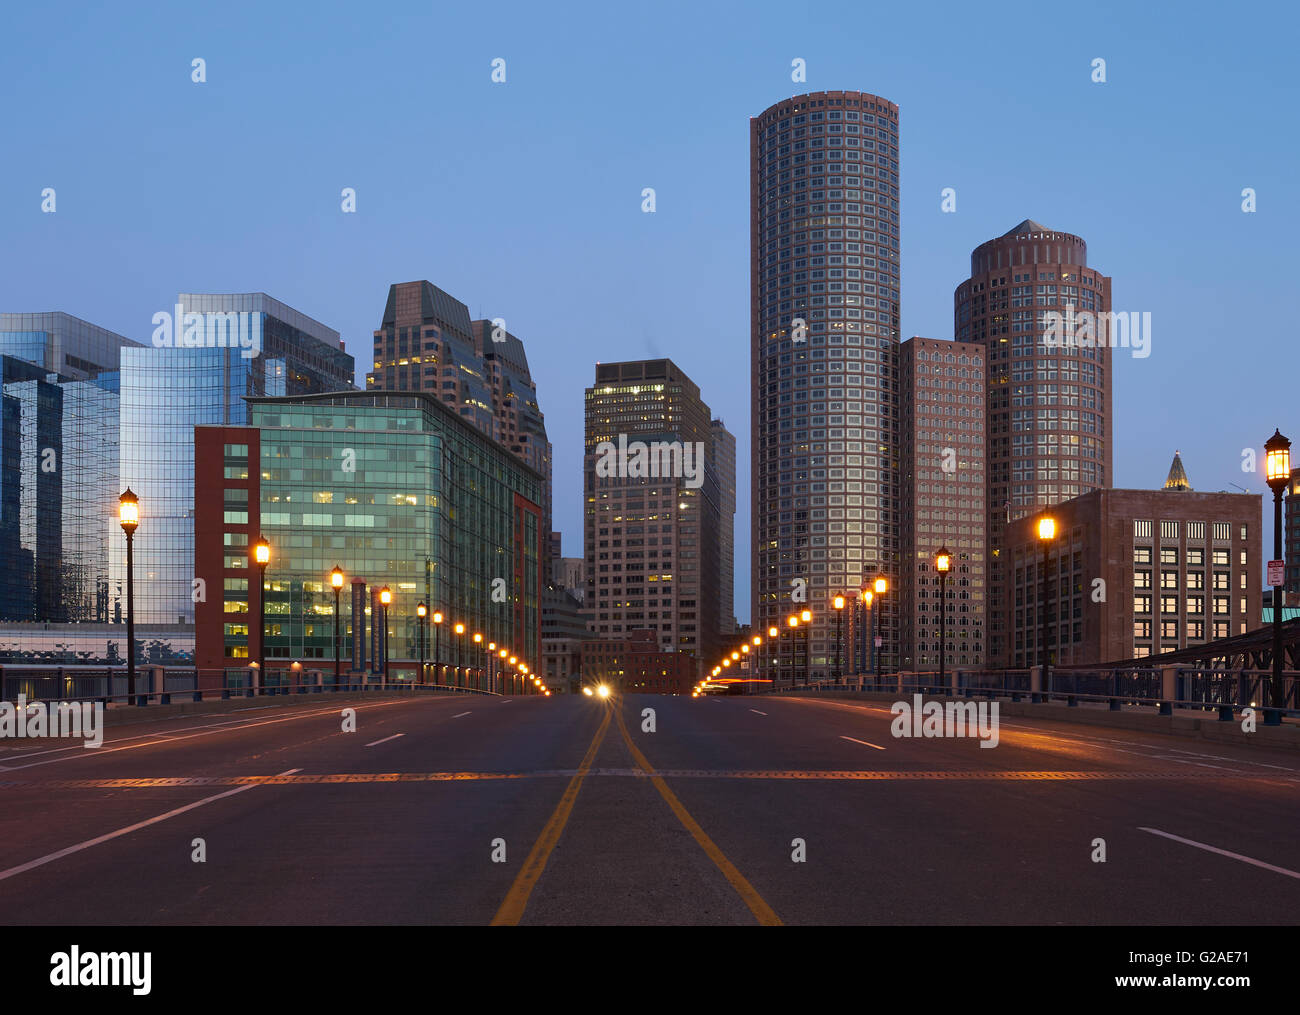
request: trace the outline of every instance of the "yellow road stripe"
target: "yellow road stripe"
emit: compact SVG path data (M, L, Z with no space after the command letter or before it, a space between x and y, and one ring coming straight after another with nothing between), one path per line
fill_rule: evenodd
M729 860L722 851L710 838L681 803L633 741L627 729L620 702L615 704L618 725L625 741L637 764L650 778L655 787L681 823L723 874L762 926L781 926L782 922L757 891Z
M577 771L570 780L560 801L535 843L491 923L492 926L516 926L522 918L531 893L544 870L549 857L560 837L574 806L582 781L592 764L610 723L610 710L608 709Z
M1183 770L1115 771L1025 770L980 771L976 770L738 770L690 769L656 771L656 775L666 778L797 781L1132 781L1163 780L1197 782L1236 781L1296 783L1297 776L1226 770L1221 774ZM212 786L263 785L316 785L491 781L562 778L571 779L578 773L577 768L520 772L493 772L451 771L420 773L367 773L301 774L286 776L212 776L22 781L0 781L0 789L18 790L29 789L154 789ZM650 773L640 768L589 768L584 777L615 777L648 778Z

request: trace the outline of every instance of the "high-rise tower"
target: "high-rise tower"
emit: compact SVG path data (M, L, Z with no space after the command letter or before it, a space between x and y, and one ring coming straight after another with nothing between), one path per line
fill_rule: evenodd
M814 617L808 649L810 676L829 676L835 660L833 595L856 590L879 570L893 580L898 568L899 143L897 105L867 92L837 91L800 95L778 103L750 121L751 163L752 619L755 630L765 629L793 610L811 609ZM884 670L897 666L897 597L887 593L878 605Z
M1112 484L1110 311L1111 279L1088 266L1086 242L1078 236L1053 230L1027 219L1003 235L979 245L971 255L971 276L954 293L956 340L985 344L988 388L986 470L989 552L988 661L1000 666L1008 650L1007 621L1002 615L1007 584L1002 551L1002 532L1013 520Z
M598 637L620 639L637 630L652 630L658 651L694 653L698 677L714 664L719 637L722 489L735 483L733 458L731 476L723 479L714 458L713 419L697 385L669 359L596 364L595 383L585 392L584 525L586 584L584 611ZM682 452L675 456L668 447L675 444Z

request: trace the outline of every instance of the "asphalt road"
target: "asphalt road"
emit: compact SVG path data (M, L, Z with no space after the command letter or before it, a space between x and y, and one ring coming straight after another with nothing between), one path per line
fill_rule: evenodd
M0 923L8 925L530 924L535 925L903 924L1240 925L1293 923L1300 908L1300 760L1292 753L1212 745L1180 738L1017 717L1003 721L995 749L959 738L894 739L883 706L781 697L684 698L634 695L619 699L453 696L358 702L356 732L341 731L340 706L323 696L308 703L231 704L224 712L107 729L104 746L94 751L56 741L0 743ZM655 710L655 732L642 731L644 708ZM196 839L203 839L205 862L195 862Z

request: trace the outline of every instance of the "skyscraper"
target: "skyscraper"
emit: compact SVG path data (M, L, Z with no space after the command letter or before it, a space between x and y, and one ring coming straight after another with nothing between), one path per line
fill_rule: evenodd
M183 320L174 320L170 309L155 316L154 347L124 348L121 353L121 486L131 488L140 498L141 523L135 537L135 606L137 622L193 625L195 613L194 428L197 424L245 425L249 420L245 396L278 396L354 390L354 358L344 350L338 332L263 293L238 294L180 294L177 300ZM116 554L113 562L114 589L125 589L125 554ZM187 318L197 345L182 340ZM220 598L221 589L204 588L203 596Z
M935 554L942 546L951 554L951 568L944 582L946 662L950 666L981 666L984 662L985 591L987 568L984 443L984 346L977 344L913 337L900 345L902 443L901 518L904 552L899 578L900 629L903 670L938 669L940 616L938 575L935 569Z
M954 296L956 340L983 344L987 351L987 503L990 558L987 637L990 663L995 664L1008 652L1006 605L1006 567L1002 557L1002 533L1009 523L1035 511L1112 485L1112 442L1110 325L1111 279L1088 266L1085 240L1027 219L1003 235L978 246L971 255L971 277L957 287Z
M493 433L492 396L467 306L426 280L391 285L380 328L374 332L374 369L367 374L367 390L430 392L483 432Z
M898 106L863 91L834 91L800 95L774 105L750 121L751 170L752 620L756 631L775 623L793 607L810 609L814 616L809 647L809 674L828 676L835 658L833 595L856 590L874 574L897 575L899 547L898 517L899 167ZM898 665L897 596L886 594L877 605L884 669Z
M380 329L374 331L374 369L367 374L367 390L412 391L430 393L547 479L542 503L544 532L549 535L552 515L552 450L522 341L495 320L471 320L467 306L426 280L391 285Z
M41 652L44 632L19 626L30 621L43 626L111 622L109 560L118 491L118 351L137 346L132 340L62 312L0 314L0 381L3 385L3 422L0 441L0 620L18 623L6 632L17 651Z
M699 388L670 359L598 364L594 385L586 390L584 478L584 541L587 589L583 607L598 637L618 639L635 630L655 630L656 644L665 652L694 652L698 673L713 659L718 642L720 595L720 482L712 456L713 440L710 409L702 400Z
M542 505L544 530L549 535L552 519L552 446L548 438L536 391L536 382L532 379L523 342L490 319L472 321L476 351L481 359L491 394L493 426L491 436L546 479Z

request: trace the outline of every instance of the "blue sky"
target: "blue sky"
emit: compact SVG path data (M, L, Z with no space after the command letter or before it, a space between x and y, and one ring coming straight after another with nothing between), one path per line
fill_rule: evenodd
M1300 21L1294 5L1128 4L871 5L693 4L288 4L24 6L3 15L0 185L0 310L64 310L148 343L153 312L169 308L177 291L264 291L341 331L363 377L389 283L427 278L524 339L555 452L556 521L570 556L581 553L582 393L599 361L671 356L738 436L737 615L748 617L748 118L792 93L841 88L868 90L900 103L903 336L952 337L952 291L968 272L970 249L1027 218L1086 237L1091 264L1113 277L1114 309L1152 312L1151 356L1115 359L1115 486L1158 486L1177 447L1195 489L1267 491L1260 474L1242 473L1242 453L1280 428L1300 443L1293 302L1300 218L1294 41ZM341 188L356 188L357 213L340 212ZM957 189L957 213L940 212L942 188ZM641 213L641 188L656 189L657 212ZM44 187L56 188L57 212L40 212ZM807 61L807 84L791 82L793 59ZM1241 212L1244 187L1256 189L1257 212ZM206 60L206 83L191 82L193 58ZM1091 81L1093 58L1106 59L1106 83ZM490 81L495 57L506 59L506 83Z

